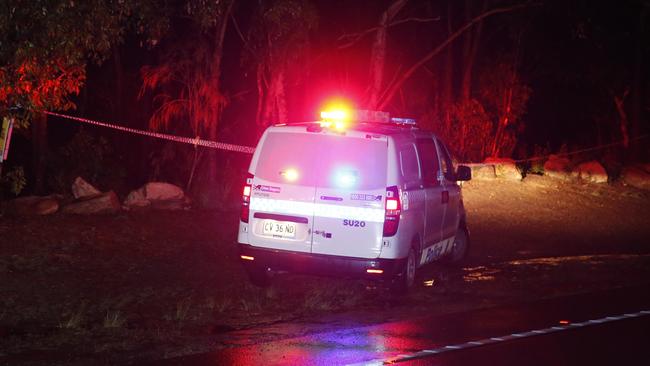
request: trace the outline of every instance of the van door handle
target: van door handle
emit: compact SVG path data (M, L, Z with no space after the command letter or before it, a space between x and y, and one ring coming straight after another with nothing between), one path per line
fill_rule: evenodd
M449 200L449 192L447 191L442 191L441 196L441 203L444 204L448 204Z

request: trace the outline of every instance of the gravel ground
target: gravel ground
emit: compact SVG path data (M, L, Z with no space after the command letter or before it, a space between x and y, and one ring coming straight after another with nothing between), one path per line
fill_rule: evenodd
M444 313L649 282L650 268L650 193L616 185L597 185L563 182L539 176L528 176L523 182L499 180L470 182L464 185L464 197L473 244L467 263L457 269L433 264L418 272L418 285L407 297L397 298L380 286L360 281L292 275L279 276L268 290L250 286L237 260L235 243L238 211L195 211L123 213L112 216L71 216L59 214L45 217L0 217L0 365L89 364L127 364L200 352L347 326L380 322L433 313Z

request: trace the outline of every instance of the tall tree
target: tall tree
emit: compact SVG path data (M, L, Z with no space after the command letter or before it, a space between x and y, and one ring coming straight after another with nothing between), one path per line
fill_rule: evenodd
M150 125L155 128L167 128L171 126L177 129L188 127L192 134L203 137L213 141L218 139L218 126L227 101L223 91L221 77L225 34L235 0L211 2L200 0L190 0L182 3L178 12L184 20L189 19L190 25L178 20L182 27L190 30L192 40L188 40L184 31L180 36L164 45L162 52L162 62L154 66L147 66L142 69L143 85L141 96L146 91L153 91L157 95L154 100L157 104L157 109L150 119ZM203 182L208 193L215 189L219 165L215 151L211 150L206 154ZM191 188L200 159L196 149L186 187ZM215 200L206 196L208 205Z
M370 76L369 89L367 93L367 107L371 109L376 109L383 86L383 80L387 47L387 32L391 22L407 3L407 0L394 0L391 4L382 14L379 21L372 46L370 61Z
M306 74L307 70L299 66L305 64L309 49L309 33L318 26L318 16L314 5L309 1L283 0L275 1L262 1L254 18L246 40L247 52L244 57L244 61L255 68L257 93L258 98L256 116L256 124L260 132L267 124L275 122L284 122L288 121L287 98L287 86L292 80L296 80L301 74Z
M130 1L108 2L100 0L74 1L63 1L37 0L31 1L3 0L0 6L3 10L0 15L0 112L8 114L11 107L21 106L23 111L18 115L19 126L25 128L33 117L32 135L34 163L34 190L40 192L44 187L45 155L47 151L47 116L41 112L48 110L68 110L75 107L70 97L78 93L86 80L86 67L88 60L100 63L108 56L113 45L121 42L127 29L127 20L134 20L135 29L145 29L153 35L165 26L161 23L148 21L156 17L144 19L145 8L157 13L165 7L151 5L151 1Z

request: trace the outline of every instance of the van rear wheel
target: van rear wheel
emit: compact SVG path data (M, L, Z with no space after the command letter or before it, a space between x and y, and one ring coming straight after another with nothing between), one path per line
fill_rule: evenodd
M405 266L404 271L394 279L392 289L396 292L402 294L407 292L414 285L415 279L415 274L417 265L415 252L412 247L409 252Z
M268 287L270 284L270 276L268 272L267 268L253 265L250 265L245 268L249 279L252 284L258 287Z
M469 246L469 241L468 234L465 228L461 226L458 229L452 245L451 253L448 255L447 262L451 264L458 264L462 262L466 258Z

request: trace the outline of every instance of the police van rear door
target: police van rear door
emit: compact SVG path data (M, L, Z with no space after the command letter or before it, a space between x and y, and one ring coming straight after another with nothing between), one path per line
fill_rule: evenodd
M317 181L315 163L318 152L315 148L315 135L305 132L305 127L271 127L262 138L258 148L251 192L249 241L252 246L300 252L311 252L315 193Z
M315 205L312 249L312 253L364 258L377 258L380 253L383 234L384 204L386 189L387 159L388 150L386 136L370 134L358 131L347 131L343 133L319 134L318 156L314 162L318 179L315 195Z

